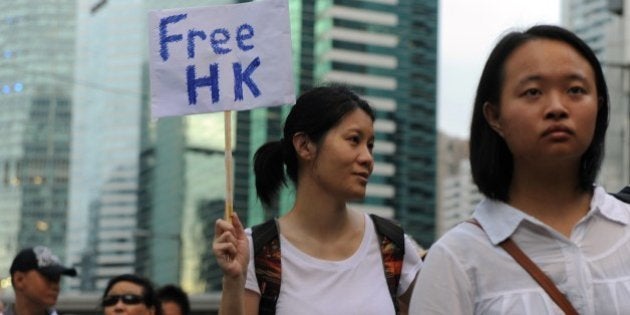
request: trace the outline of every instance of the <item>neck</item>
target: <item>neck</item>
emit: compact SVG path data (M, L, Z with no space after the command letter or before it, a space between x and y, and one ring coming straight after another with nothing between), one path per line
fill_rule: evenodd
M47 307L38 305L34 305L31 303L29 303L16 295L16 300L13 306L14 308L15 315L38 315L47 314Z
M311 182L305 182L300 184L297 190L294 207L283 219L291 225L297 227L303 232L320 239L336 237L339 233L343 233L347 228L357 223L358 212L349 210L346 205L346 200L325 191L319 185L311 185Z
M328 236L332 237L334 234L344 230L343 228L351 222L352 212L347 208L345 203L334 202L325 198L312 198L304 199L297 197L293 208L287 215L287 219L298 226L304 231L314 236L318 235L322 237Z
M574 226L590 209L591 191L584 191L579 188L579 179L574 167L558 166L553 168L537 169L529 169L520 171L516 167L510 187L508 203L518 209L534 217L553 228L562 234L569 237Z

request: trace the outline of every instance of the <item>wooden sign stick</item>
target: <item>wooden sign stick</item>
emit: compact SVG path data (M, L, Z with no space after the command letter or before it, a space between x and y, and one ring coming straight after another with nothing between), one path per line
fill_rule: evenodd
M224 111L225 141L225 159L226 181L225 211L225 219L230 223L233 210L233 171L231 135L232 135L231 128L231 110L226 110L228 111Z

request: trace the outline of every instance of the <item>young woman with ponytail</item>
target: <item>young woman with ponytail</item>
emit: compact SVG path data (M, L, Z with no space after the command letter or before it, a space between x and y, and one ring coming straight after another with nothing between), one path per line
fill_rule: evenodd
M347 202L364 198L368 179L374 167L372 151L374 143L374 114L367 102L345 87L328 86L316 88L305 93L299 98L286 119L282 140L267 142L259 148L254 157L257 193L260 200L268 205L274 202L287 176L295 187L295 202L291 210L275 220L280 236L282 281L275 309L276 314L396 314L385 278L378 238L371 217L360 211L347 207ZM251 229L245 229L235 214L231 223L222 219L216 221L213 251L224 274L221 314L258 314L261 295L254 269ZM404 245L405 249L404 260L397 294L401 311L405 313L411 290L421 262L413 243L405 236Z

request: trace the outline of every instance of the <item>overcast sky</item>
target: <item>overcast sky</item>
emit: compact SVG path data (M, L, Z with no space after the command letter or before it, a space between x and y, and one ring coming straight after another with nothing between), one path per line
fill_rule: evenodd
M440 0L439 15L438 103L438 129L450 135L464 138L468 137L471 111L475 91L482 68L489 53L500 36L507 30L511 28L523 29L528 26L545 23L560 24L560 0Z

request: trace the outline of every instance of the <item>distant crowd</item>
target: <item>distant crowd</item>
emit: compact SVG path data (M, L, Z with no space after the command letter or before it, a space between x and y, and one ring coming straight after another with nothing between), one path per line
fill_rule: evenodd
M59 315L54 308L60 291L60 284L61 276L77 276L76 269L64 266L48 247L36 246L21 250L14 259L10 268L11 281L15 296L14 303L6 305L0 300L0 315ZM100 301L100 306L104 315L121 314L152 315L187 315L192 313L187 293L177 285L171 284L156 288L150 280L134 274L122 274L109 280Z

